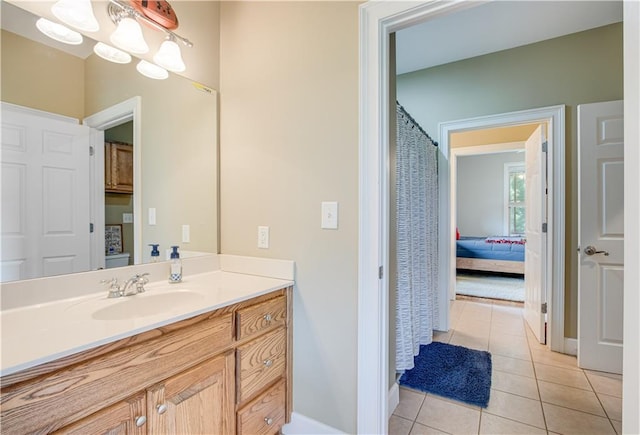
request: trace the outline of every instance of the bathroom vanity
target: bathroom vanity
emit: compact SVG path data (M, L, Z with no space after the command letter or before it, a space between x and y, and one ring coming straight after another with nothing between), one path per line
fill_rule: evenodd
M229 264L232 271L222 269L196 274L185 274L184 282L176 285L151 282L143 294L111 299L103 292L10 309L2 312L3 339L1 407L2 431L8 433L134 433L265 434L278 433L291 414L292 280L238 272L237 259L228 258L219 263ZM265 264L250 268L249 273L262 273Z

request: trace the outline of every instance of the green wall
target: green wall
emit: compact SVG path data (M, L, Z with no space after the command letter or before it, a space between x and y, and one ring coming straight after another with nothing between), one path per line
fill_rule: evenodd
M565 320L565 337L577 338L577 258L574 254L577 243L577 156L576 112L579 104L623 99L623 62L622 23L618 23L538 43L397 76L397 99L433 138L438 138L440 122L556 105L566 105L566 209Z

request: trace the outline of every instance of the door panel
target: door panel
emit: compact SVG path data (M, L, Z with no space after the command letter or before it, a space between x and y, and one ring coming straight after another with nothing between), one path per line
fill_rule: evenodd
M621 101L578 105L579 201L579 243L578 350L578 365L583 368L618 373L622 372L623 287L624 273L623 240L624 211L623 194L624 163L623 150L623 106ZM593 248L591 252L585 251L588 246Z
M90 270L89 251L90 247L89 230L89 186L89 128L70 121L55 118L47 114L2 104L2 241L0 281L8 281L41 277Z
M546 154L541 151L544 140L543 126L539 126L525 143L525 161L526 167L525 190L525 234L526 238L525 249L525 296L524 317L540 343L546 343L545 314L542 313L541 306L546 300L546 295L544 270L546 246L546 234L542 232L542 226L546 219L546 202L544 192L546 185L546 167L545 160Z

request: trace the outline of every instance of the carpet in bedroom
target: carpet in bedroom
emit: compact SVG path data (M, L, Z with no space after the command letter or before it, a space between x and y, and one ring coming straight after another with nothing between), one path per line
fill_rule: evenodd
M456 279L456 294L485 298L498 299L521 302L524 302L524 278L520 277L496 275L492 275L477 273L458 273Z
M420 345L419 353L414 360L415 364L414 368L405 372L399 380L400 385L478 406L487 407L490 395L492 367L491 354L487 352L439 342L433 342L428 345Z

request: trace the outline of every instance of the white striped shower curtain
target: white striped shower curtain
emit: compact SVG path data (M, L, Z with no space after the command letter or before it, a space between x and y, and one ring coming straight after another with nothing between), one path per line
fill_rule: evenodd
M414 367L414 356L418 354L420 345L431 343L434 323L438 315L438 251L438 194L437 171L437 146L398 103L397 108L397 159L396 163L397 177L396 185L397 193L396 207L397 217L397 273L396 296L396 371L400 372Z

